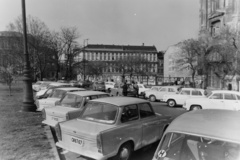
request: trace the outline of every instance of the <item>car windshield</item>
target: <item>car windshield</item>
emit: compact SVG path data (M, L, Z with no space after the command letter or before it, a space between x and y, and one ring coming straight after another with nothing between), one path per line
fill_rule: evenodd
M115 121L118 109L118 107L111 104L95 102L90 102L86 105L85 109L86 108L81 116L82 119L84 119L97 122L104 123L113 124Z
M240 156L240 144L224 141L206 137L196 136L178 133L169 133L164 136L163 140L159 146L154 156L158 160L186 160L190 159L195 160L239 160Z
M55 98L62 98L63 95L65 95L63 94L67 92L60 90L54 90L52 94L50 94L52 95L48 97Z
M81 107L78 105L81 104L83 100L83 97L72 94L66 94L63 99L62 99L60 103L61 103L61 106L73 108L77 108Z
M206 97L210 97L208 96L212 95L212 92L210 91L211 92L207 93Z

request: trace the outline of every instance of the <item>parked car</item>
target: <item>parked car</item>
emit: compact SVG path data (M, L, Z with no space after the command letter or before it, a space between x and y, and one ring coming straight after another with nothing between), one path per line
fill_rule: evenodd
M240 92L235 91L221 90L216 90L215 91L211 91L208 95L201 98L193 98L187 99L183 105L183 109L184 107L186 110L205 109L216 109L235 110L240 110Z
M35 102L35 103L37 107L37 111L42 111L44 108L49 107L54 107L57 100L58 102L67 92L84 91L86 90L82 88L72 87L61 88L61 87L59 88L54 88L52 89L52 93L45 99L37 99Z
M55 144L59 147L86 157L98 160L108 159L110 157L114 157L117 159L122 159L129 160L132 152L157 141L160 139L164 131L172 120L170 116L155 113L149 101L137 98L129 97L110 97L93 100L88 102L79 118L64 122L59 123L56 127L56 132L59 141Z
M177 105L183 105L186 100L190 98L198 98L205 97L205 91L204 89L194 88L182 88L180 92L177 94L167 95L163 95L163 102L166 102L169 107L175 107Z
M109 96L123 96L122 90L123 91L121 84L116 84L115 83L114 88L111 89L109 94L111 95ZM133 90L133 86L130 84L128 84L127 96L135 96L133 97L137 96L137 95L134 89Z
M93 83L91 81L87 80L85 81L78 81L79 87L84 88L90 88L91 87Z
M75 80L71 80L70 82L69 80L69 84L73 87L79 87L81 86L77 83L79 82Z
M153 86L148 90L144 91L143 96L144 94L144 98L146 98L146 94L149 94L146 92L150 92L151 93L152 89L154 91L158 91L163 87L161 86Z
M139 89L138 94L141 96L145 96L145 91L150 90L151 87L144 84L137 84Z
M157 100L162 101L163 101L163 95L169 94L173 95L171 94L177 94L180 90L182 87L183 86L179 86L175 85L177 86L163 86L158 90L148 90L150 91L146 92L145 97L146 98L153 102Z
M43 114L44 120L42 123L54 127L59 122L60 122L72 119L79 117L81 112L82 112L84 105L90 100L96 99L98 98L109 97L109 95L108 94L104 92L94 91L88 91L80 92L76 91L78 92L72 92L68 93L59 101L55 107L47 108L45 108L42 114Z
M240 160L240 124L239 126L240 118L240 112L233 111L219 110L197 110L199 111L188 112L176 118L169 126L166 130L163 137L156 150L152 160Z
M49 84L54 83L53 81L43 81L38 88L38 89L37 93L38 92L42 90L46 90L48 88Z
M53 82L49 84L46 86L46 89L42 89L36 93L35 98L35 99L39 99L46 98L51 94L54 88L67 87L71 87L71 85L67 83L63 83Z
M92 85L93 90L96 91L105 91L105 83L102 81L96 81L98 82L94 82Z
M114 89L115 82L105 82L105 90L109 92L110 92L113 87Z
M43 82L44 84L44 81L38 81L32 85L33 92L34 91L36 92L40 90L40 86Z

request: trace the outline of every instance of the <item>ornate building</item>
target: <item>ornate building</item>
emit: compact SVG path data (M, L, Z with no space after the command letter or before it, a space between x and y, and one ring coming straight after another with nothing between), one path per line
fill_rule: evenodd
M121 58L130 56L134 56L138 57L139 56L147 60L147 64L142 64L141 68L145 68L145 73L151 75L149 76L141 76L136 77L136 75L132 75L136 81L151 84L156 84L156 77L159 76L159 71L162 71L162 64L160 67L159 58L163 58L164 57L160 56L155 46L143 46L145 45L140 46L120 45L106 45L92 44L88 44L84 49L84 51L80 52L77 58L78 61L82 61L84 59L88 60L86 61L90 61L103 62L104 63L106 67L102 68L103 70L103 76L97 78L103 80L108 80L121 81L121 71L117 70L115 66L118 59ZM129 76L127 73L126 79L129 80ZM81 76L78 77L81 78Z
M200 36L201 36L206 32L204 31L208 31L213 38L219 34L220 34L220 30L227 26L228 27L238 32L240 31L240 0L200 0ZM215 75L211 69L209 69L208 85L212 88L222 88L220 81L220 79ZM233 89L237 88L236 83L233 84Z

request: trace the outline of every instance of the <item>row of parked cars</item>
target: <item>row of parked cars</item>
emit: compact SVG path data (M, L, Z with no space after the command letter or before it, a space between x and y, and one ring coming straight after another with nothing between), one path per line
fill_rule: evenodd
M155 142L161 140L152 160L185 160L189 159L204 160L220 159L227 160L233 158L236 160L240 159L240 127L239 123L240 117L240 113L235 111L217 110L201 110L188 112L173 120L172 116L155 113L150 102L146 100L132 97L110 97L109 93L96 91L92 91L81 88L66 86L66 83L62 83L55 87L48 86L46 90L53 89L46 99L36 99L37 106L41 106L41 100L48 100L52 102L42 108L42 113L44 119L42 123L50 126L55 131L57 138L57 146L66 150L77 153L83 156L94 159L112 159L129 160L133 151L137 150ZM177 95L185 95L180 93L184 91L184 87ZM51 83L51 86L58 85L55 83ZM197 95L204 93L199 91ZM196 90L192 89L191 94Z

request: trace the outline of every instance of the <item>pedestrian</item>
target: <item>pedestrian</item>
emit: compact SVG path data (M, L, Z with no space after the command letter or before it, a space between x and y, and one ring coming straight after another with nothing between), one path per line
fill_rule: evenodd
M127 94L128 90L127 92L128 88L127 81L125 81L122 87L122 92L123 96L127 96Z
M136 84L133 80L132 83L134 91L136 97L139 97L138 92L139 94L139 88L137 84L137 82Z

